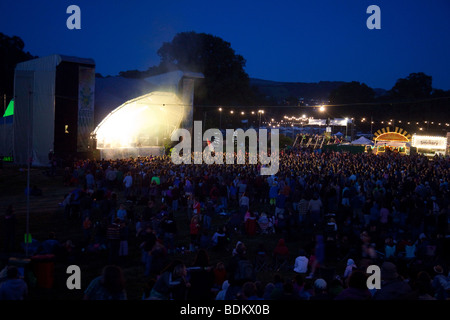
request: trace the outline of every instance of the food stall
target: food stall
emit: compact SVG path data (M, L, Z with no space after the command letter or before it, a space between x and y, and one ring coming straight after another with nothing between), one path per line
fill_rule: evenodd
M396 126L393 131L388 127L379 130L374 133L374 148L373 152L377 154L381 153L390 152L398 153L408 155L410 154L411 144L411 135L405 130Z
M447 137L435 136L430 136L418 135L414 134L412 137L412 141L411 145L416 148L417 148L417 152L432 157L436 155L445 155L447 147Z

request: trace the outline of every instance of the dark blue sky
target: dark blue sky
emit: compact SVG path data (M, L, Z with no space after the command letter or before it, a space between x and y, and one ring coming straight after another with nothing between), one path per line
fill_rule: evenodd
M244 1L174 1L50 0L0 1L0 31L10 36L17 35L25 41L25 50L35 55L44 56L57 53L95 59L96 71L104 75L116 75L121 71L134 69L143 70L160 62L156 52L164 42L170 42L176 33L187 31L203 32L218 36L231 43L231 47L247 61L246 70L250 77L270 80L298 82L337 81L361 81L374 88L391 89L398 78L403 78L414 72L423 72L433 77L433 87L448 90L450 86L450 0L386 0ZM81 8L81 30L70 30L66 28L67 7L74 4ZM370 30L366 27L367 7L373 4L381 8L381 30Z

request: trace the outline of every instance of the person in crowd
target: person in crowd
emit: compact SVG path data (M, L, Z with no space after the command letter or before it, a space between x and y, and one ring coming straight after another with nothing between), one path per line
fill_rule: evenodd
M414 299L414 293L410 285L405 281L404 277L400 275L397 271L397 267L394 263L389 261L385 261L381 266L381 288L377 290L373 296L373 300L407 300Z
M103 268L101 275L95 278L90 282L88 286L84 292L84 300L127 300L126 286L125 279L122 268L114 265L108 265Z
M313 288L313 293L309 300L331 300L333 299L332 295L328 292L328 283L322 278L318 278L314 281Z
M11 265L6 267L6 279L0 282L0 301L9 300L24 300L28 297L29 289L27 284L21 276L20 276L18 268L15 266Z
M346 281L348 286L342 290L333 300L372 300L372 295L367 286L367 276L362 270L356 269L351 272Z
M191 285L187 293L187 299L190 300L204 301L208 301L212 300L213 296L214 274L213 269L209 261L209 256L206 250L202 249L197 251L195 259L191 267L188 268L189 280Z
M168 265L166 269L163 270L157 279L150 293L150 299L155 300L178 300L182 301L186 300L187 296L187 292L190 286L190 284L187 279L187 274L188 272L186 266L181 260L175 260Z
M299 250L299 254L296 258L294 263L294 267L293 271L298 274L301 275L306 275L308 271L308 267L309 261L308 257L306 256L306 252L303 248Z

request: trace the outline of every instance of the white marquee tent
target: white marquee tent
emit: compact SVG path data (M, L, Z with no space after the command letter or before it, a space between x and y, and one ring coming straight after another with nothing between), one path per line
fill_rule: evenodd
M351 142L351 144L356 145L374 145L373 141L370 141L372 140L366 138L363 136L361 136L361 137Z

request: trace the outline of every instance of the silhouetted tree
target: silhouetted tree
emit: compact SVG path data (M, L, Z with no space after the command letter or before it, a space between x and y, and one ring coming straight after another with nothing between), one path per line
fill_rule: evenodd
M167 63L175 65L181 70L201 73L206 77L202 80L198 81L195 90L195 94L196 104L203 105L215 105L219 104L228 105L250 105L253 101L254 93L250 87L249 78L244 69L246 62L244 58L232 49L230 43L218 37L209 34L192 32L185 32L176 34L171 42L165 42L157 52L161 59L162 65Z
M20 37L14 36L10 37L0 32L0 94L6 94L8 98L12 98L14 93L14 71L17 64L21 62L36 58L28 52L23 51L25 45L23 41Z
M396 83L393 88L389 91L389 95L393 98L402 100L417 99L430 98L433 89L432 86L432 77L427 75L422 72L417 73L412 73L407 77L398 79Z
M342 84L337 88L331 91L329 98L331 104L357 103L364 103L373 101L375 96L375 91L371 88L366 85L366 84L355 81L350 82Z

